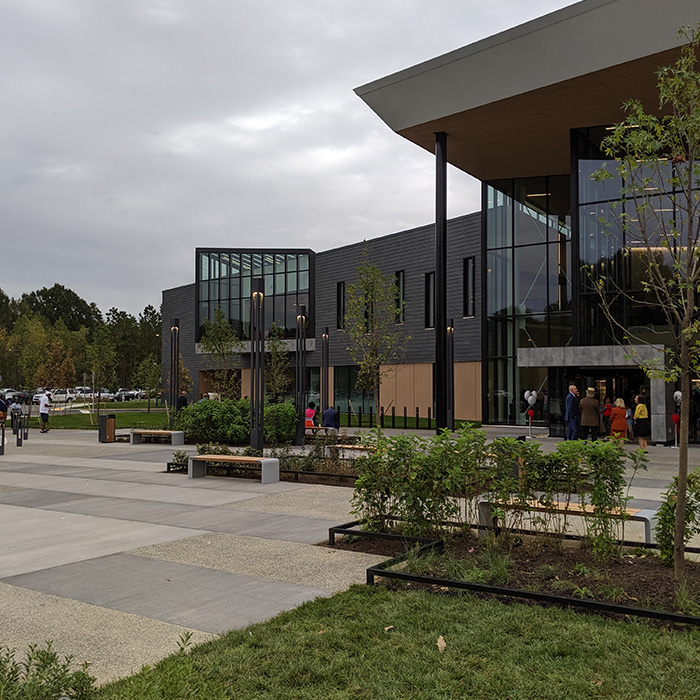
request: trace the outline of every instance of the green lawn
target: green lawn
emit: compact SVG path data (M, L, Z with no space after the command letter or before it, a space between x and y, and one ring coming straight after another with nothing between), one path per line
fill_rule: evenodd
M167 414L163 412L127 411L113 411L108 408L103 413L115 415L116 425L117 430L129 428L160 429L167 428ZM92 422L89 414L79 413L75 409L73 413L61 414L51 414L48 425L52 429L97 429L97 417L96 413L92 415ZM39 429L39 419L38 412L32 414L29 425L30 429ZM8 419L6 430L9 431L10 423Z
M467 594L450 596L355 586L345 593L315 601L264 623L240 630L194 649L191 653L172 656L154 669L98 690L97 698L262 698L286 700L377 700L403 698L432 700L477 699L553 699L604 698L645 700L698 698L700 686L700 630L658 629L644 622L620 621L563 610L477 599ZM440 636L444 641L444 651L437 648Z

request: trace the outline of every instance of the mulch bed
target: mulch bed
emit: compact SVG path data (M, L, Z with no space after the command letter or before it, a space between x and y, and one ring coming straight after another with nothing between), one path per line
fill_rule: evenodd
M508 556L510 563L506 581L489 581L488 577L480 582L516 589L525 589L554 595L584 598L635 607L678 612L700 616L700 562L687 561L685 587L688 595L693 601L680 610L677 601L678 585L673 577L673 569L665 565L654 555L653 550L627 549L622 557L603 560L578 541L564 541L560 547L546 538L523 537L516 540L516 544L509 547L502 546L496 550ZM476 566L487 572L484 560L495 548L486 538L480 539L470 533L447 540L444 554L424 576L438 578L449 578L445 564L447 560L460 560L466 569ZM337 548L395 557L406 552L407 546L399 541L339 536L336 541ZM444 592L443 586L411 582L400 584L405 588L426 588ZM388 580L387 585L396 585Z

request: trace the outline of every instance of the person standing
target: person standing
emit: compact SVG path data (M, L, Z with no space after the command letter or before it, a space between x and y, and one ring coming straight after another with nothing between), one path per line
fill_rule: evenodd
M186 391L182 390L176 401L176 405L175 410L178 411L187 407L188 401Z
M49 431L48 425L49 415L49 408L51 404L51 393L47 391L40 397L39 404L39 408L41 427L40 433L45 433Z
M595 388L589 387L586 392L586 397L580 400L580 410L581 438L588 439L589 434L592 441L596 441L598 437L600 429L600 406L599 402L595 397Z
M609 396L606 396L603 404L601 407L601 415L604 428L604 434L609 436L611 429L611 416L613 405Z
M645 395L638 395L635 397L636 407L634 413L634 426L635 434L638 440L639 447L646 451L647 449L647 440L650 435L650 423Z
M305 411L305 423L306 427L312 427L316 426L316 407L314 402L309 402L308 407Z
M566 440L576 440L578 437L578 426L580 415L580 409L578 395L577 397L578 390L576 385L569 385L569 392L566 398L565 405Z
M627 434L627 411L628 411L622 398L617 398L614 403L614 406L611 410L611 419L610 436L617 439L625 439Z
M5 394L0 394L0 425L4 424L7 418L8 404L5 398Z

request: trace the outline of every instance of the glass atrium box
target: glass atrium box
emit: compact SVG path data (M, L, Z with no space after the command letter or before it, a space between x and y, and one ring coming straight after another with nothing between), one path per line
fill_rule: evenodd
M308 328L313 330L314 305L315 253L308 249L287 249L281 250L253 249L196 248L197 342L202 336L204 319L214 320L215 308L220 308L242 340L250 340L250 304L252 279L262 279L265 299L265 329L269 329L274 321L283 331L284 338L294 338L296 331L296 318L303 308L308 319Z

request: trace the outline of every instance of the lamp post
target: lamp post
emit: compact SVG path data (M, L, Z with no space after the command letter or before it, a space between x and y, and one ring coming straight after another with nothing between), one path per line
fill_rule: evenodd
M329 328L325 327L322 334L321 359L320 395L320 411L323 412L330 404L329 362Z
M179 388L179 318L173 318L171 322L170 333L170 387L169 398L170 406L169 410L170 414L169 424L171 429L173 428L173 421L174 419L173 410L177 400ZM98 399L98 411L99 409L99 397Z
M450 319L447 327L445 356L446 360L445 373L445 400L446 404L445 409L445 428L454 431L454 320Z
M263 445L264 393L264 280L260 278L253 278L251 286L251 351L250 355L251 379L250 447L262 451Z
M297 430L295 444L302 445L305 431L306 385L306 306L300 305L300 312L297 316L296 341L295 366L295 405L298 417Z

